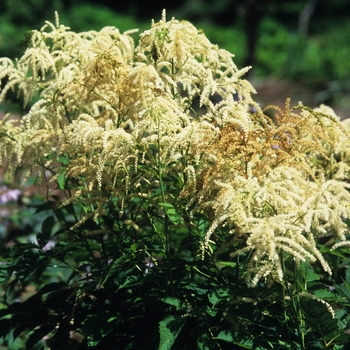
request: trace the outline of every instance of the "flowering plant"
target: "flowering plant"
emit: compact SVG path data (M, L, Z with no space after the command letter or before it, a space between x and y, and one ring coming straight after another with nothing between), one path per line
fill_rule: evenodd
M15 289L31 283L37 287L35 294L19 305L12 303L0 310L2 335L6 339L11 332L15 338L28 331L27 348L47 337L52 350L75 345L92 347L139 348L147 340L151 349L184 348L189 335L191 339L187 348L238 348L264 349L270 344L303 349L325 344L329 347L345 341L350 321L345 309L334 307L341 297L318 280L337 282L331 275L336 265L347 261L348 218L350 213L349 174L349 140L346 123L341 123L332 110L325 106L312 110L301 104L291 107L288 99L284 110L271 106L262 109L253 98L254 88L242 77L249 68L238 69L232 60L233 55L211 43L202 32L186 21L166 20L164 12L161 20L142 33L136 46L133 39L134 31L123 33L110 26L96 32L75 33L62 25L49 23L26 38L26 51L19 60L0 59L0 78L5 81L0 96L2 102L10 89L16 89L30 111L18 121L5 116L0 125L1 157L6 160L7 173L26 179L32 175L47 186L46 202L36 207L38 212L49 209L54 213L45 219L34 243L18 244L9 252L1 271L7 301ZM313 323L314 312L324 315L321 325ZM350 274L346 273L345 286L349 297ZM258 333L251 334L251 324L257 325ZM329 243L320 247L320 240L325 237ZM249 317L245 310L256 309Z

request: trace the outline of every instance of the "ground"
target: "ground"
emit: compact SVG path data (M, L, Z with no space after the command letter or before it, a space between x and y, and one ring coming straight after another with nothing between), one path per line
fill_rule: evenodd
M312 90L296 82L291 82L274 78L265 78L262 80L252 79L252 84L257 91L256 99L262 106L271 105L275 105L283 108L287 97L291 98L291 106L298 104L299 101L311 108L318 107L322 103L328 104L327 102L323 102L321 98L322 91ZM333 108L338 116L342 119L350 118L350 98L349 94L344 93L341 95L338 94L336 101L330 103L329 106Z

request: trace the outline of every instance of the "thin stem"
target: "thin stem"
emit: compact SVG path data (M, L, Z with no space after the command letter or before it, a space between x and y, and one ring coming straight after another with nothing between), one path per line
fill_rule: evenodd
M105 243L103 237L101 236L99 236L99 240L101 245L101 249L103 254L103 256L106 266L108 265L108 256Z
M170 242L169 225L169 221L168 217L166 213L166 207L164 207L164 227L165 231L166 247L166 253L168 266L168 270L170 283L170 295L174 297L174 289L173 282L172 269L170 259L171 256L170 251ZM163 182L162 177L162 170L158 163L158 169L159 173L158 174L161 193L163 203L166 203L166 201Z
M289 329L288 322L290 318L287 313L287 308L286 301L287 297L290 299L292 307L293 313L293 317L295 320L295 325L297 329L297 333L299 337L299 344L301 345L301 349L305 349L305 334L303 329L304 325L303 317L301 308L297 306L300 305L300 301L297 296L293 296L293 292L290 287L286 280L282 287L282 295L283 301L282 299L284 310L284 318L290 343L293 344L291 337L291 333ZM286 270L283 256L281 253L281 264L284 276L286 274Z
M172 268L170 258L171 258L170 249L170 241L169 224L169 220L166 211L166 207L164 207L164 225L166 244L166 252L168 268L169 277L170 285L170 295L174 297L174 286L172 272ZM164 203L166 203L166 199L164 190L163 177L162 167L161 163L161 159L160 150L161 152L160 142L159 119L158 120L158 130L157 145L158 149L157 160L157 166L159 183L161 191L162 201Z
M83 242L87 250L94 261L96 262L100 259L97 259L92 250L88 241L86 237L83 233L79 232L78 231L77 235Z

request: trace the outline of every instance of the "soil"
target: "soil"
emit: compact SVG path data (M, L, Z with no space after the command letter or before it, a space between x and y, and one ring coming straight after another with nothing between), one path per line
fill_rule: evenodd
M262 107L269 105L274 105L283 109L287 98L291 98L291 106L297 105L300 100L305 105L311 108L319 107L320 103L318 99L321 91L312 90L296 82L290 82L282 80L268 78L263 80L258 80L252 79L251 82L257 92L255 99L259 102ZM328 105L334 109L335 113L339 116L341 120L350 118L350 96L343 95L341 100L328 104Z

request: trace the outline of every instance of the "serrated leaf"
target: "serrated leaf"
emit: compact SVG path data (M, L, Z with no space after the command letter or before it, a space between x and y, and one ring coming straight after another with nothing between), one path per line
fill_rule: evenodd
M206 310L207 314L211 316L211 317L215 317L217 314L218 310L216 309L212 309L211 307L207 306Z
M233 343L234 344L240 346L240 348L247 349L255 350L256 348L254 347L253 349L254 344L253 339L244 337L240 338L242 337L238 335L235 339Z
M32 41L33 31L27 31L22 38L19 44L20 49L24 52L29 48L32 47Z
M224 330L226 331L221 331L216 338L216 339L221 340L223 341L232 343L234 339L233 338L232 333L230 331Z
M179 334L186 321L186 318L182 318L173 316L167 316L164 320L160 321L159 325L159 329L160 339L158 350L170 350Z
M182 221L182 217L181 216L172 204L160 202L158 205L163 206L168 217L173 224L177 225Z
M95 343L95 346L103 337L114 329L118 323L121 317L116 316L115 310L104 310L96 314L88 314L82 323L81 328L86 335L87 333L87 341L91 344ZM98 325L98 327L95 326Z
M107 266L105 273L102 277L101 280L100 284L105 284L107 280L113 276L121 271L121 266L122 268L123 263L125 263L125 256L122 256L116 260L110 265Z
M300 266L300 271L307 282L310 282L320 280L320 279L319 275L316 274L311 266L306 262L302 262Z
M197 348L203 350L210 350L215 348L216 342L206 333L202 333L204 334L201 334L197 341Z
M345 309L341 309L339 310L335 310L335 316L338 322L338 326L339 330L343 330L344 332L350 328L350 316Z
M316 274L313 270L308 270L307 273L306 278L306 282L310 282L320 280L320 276Z
M13 265L11 264L5 264L1 266L0 271L0 286L1 286L8 282L12 275L12 268L10 271L9 267Z
M117 290L119 291L119 290L132 287L140 284L141 282L138 277L139 276L131 275L130 276L126 276L126 277L123 283L121 283Z
M165 303L175 307L177 309L179 309L181 304L181 303L180 299L172 297L168 297L166 298L162 298L161 300Z
M220 300L215 292L213 292L209 294L208 297L208 298L210 302L213 306L217 304Z
M336 319L332 317L332 315L326 304L322 303L320 300L312 299L308 297L302 297L300 300L300 306L303 312L307 325L317 332L324 335L325 339L327 336L332 337L332 334L338 330L338 323Z
M330 290L325 288L326 289L319 289L312 292L312 293L316 298L323 299L333 299L335 298L335 294Z
M188 285L184 286L184 288L197 293L199 295L203 295L207 294L208 291L209 290L205 289L199 287L194 283L189 283Z
M347 298L348 299L350 299L350 285L345 281L342 282L344 283L337 285L335 285L335 287L338 293L343 296Z
M345 279L348 284L350 284L350 266L348 267L347 268L345 274Z
M175 208L168 208L167 210L166 208L166 213L170 220L173 224L178 225L182 220L182 219L181 215L177 212Z

